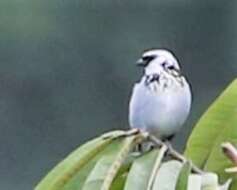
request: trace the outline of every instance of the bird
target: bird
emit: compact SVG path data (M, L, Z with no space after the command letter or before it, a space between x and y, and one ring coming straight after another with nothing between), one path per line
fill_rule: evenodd
M191 108L192 98L191 87L185 76L182 74L180 66L176 57L169 49L157 49L153 48L144 51L141 58L136 62L137 66L143 67L143 75L140 80L134 84L129 104L129 124L132 129L137 129L148 133L163 141L172 139L181 128L185 122L189 114Z

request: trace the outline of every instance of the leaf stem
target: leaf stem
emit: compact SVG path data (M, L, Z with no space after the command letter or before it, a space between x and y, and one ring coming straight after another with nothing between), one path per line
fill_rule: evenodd
M147 187L147 190L152 190L155 179L160 166L160 164L166 152L168 147L165 145L163 145L160 150L155 162L154 167L151 174Z

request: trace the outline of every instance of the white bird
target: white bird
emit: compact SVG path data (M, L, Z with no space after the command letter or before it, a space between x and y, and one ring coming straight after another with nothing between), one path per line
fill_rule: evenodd
M184 76L181 74L180 67L176 58L170 51L163 49L152 49L144 52L141 59L137 61L137 65L144 67L144 74L139 82L135 84L132 93L129 106L129 123L132 128L137 128L163 140L172 138L180 129L186 120L189 114L191 106L191 98L192 100L190 86Z

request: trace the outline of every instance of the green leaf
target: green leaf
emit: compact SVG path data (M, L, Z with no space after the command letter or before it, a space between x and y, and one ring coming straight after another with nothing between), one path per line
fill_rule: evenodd
M233 142L236 142L237 136L237 131L236 133L237 125L236 119L237 111L237 80L234 80L229 86L217 99L209 108L204 114L194 128L193 132L189 138L185 152L185 155L193 161L198 167L213 171L218 171L218 174L223 174L223 171L221 171L226 164L226 158L224 158L221 152L220 147L220 142L225 140ZM221 168L220 169L219 165L217 169L213 168L220 164ZM225 160L223 163L219 158L223 158ZM215 162L215 156L219 160ZM215 163L211 164L212 160Z
M136 141L141 137L139 135L135 135L133 136L127 137L124 139L120 149L113 154L104 156L99 160L90 174L87 178L85 183L83 187L83 190L92 190L90 189L97 190L109 190L111 187L113 181L116 177L119 171L119 170L127 157L130 150L140 141Z
M93 168L96 163L96 162L101 156L101 154L98 154L94 159L89 162L78 172L69 180L65 184L62 189L63 190L81 190L83 186L86 179L90 172Z
M113 181L112 185L111 186L111 190L120 190L124 189L125 184L128 174L129 171L133 162L140 154L141 153L136 154L132 153L128 155L128 157L120 168L117 174L117 175Z
M159 153L160 152L156 149L145 154L138 158L134 161L127 177L127 180L125 185L124 190L135 190L137 189L142 190L146 190L153 168L154 164Z
M95 139L88 142L77 149L73 152L65 159L61 162L47 174L47 176L36 186L35 190L58 190L63 189L63 186L69 182L74 176L76 176L81 169L98 154L104 150L106 146L110 144L113 140L120 136L121 136L122 132L124 134L126 133L122 131L115 131L111 133L109 133L111 137L112 138L109 138L99 137Z
M176 185L175 190L187 190L188 185L188 181L191 170L191 166L190 162L187 161L187 163L186 161L182 167L181 171L180 171Z
M183 164L181 162L174 160L170 161L169 161L162 164L158 172L154 183L153 190L174 190L175 188L176 183L181 169Z
M81 190L84 184L87 177L90 173L93 168L100 158L107 155L110 155L117 154L117 153L120 149L122 145L123 139L119 138L121 139L116 139L106 146L104 150L99 153L90 161L83 167L81 168L79 172L78 172L69 180L67 182L63 187L62 189L65 190Z
M116 157L116 155L113 155L109 156L103 156L96 164L94 168L91 172L89 176L87 178L85 183L83 187L83 190L97 190L101 189L102 185L104 181L104 180L108 174L109 169L114 161Z
M125 185L126 180L128 175L128 172L127 172L123 173L124 174L118 176L114 181L111 186L111 190L123 190Z
M216 140L215 145L211 151L207 160L205 164L204 168L206 171L210 171L218 174L221 183L225 182L225 181L233 176L233 174L229 174L224 171L227 168L229 168L234 166L232 162L226 157L222 151L221 146L222 143L227 141L232 143L237 146L237 103L236 105L236 109L235 114L228 122L227 120L226 126ZM236 188L237 190L237 185Z
M236 190L237 188L237 175L236 177L235 175L234 180L231 184L230 186L230 190Z

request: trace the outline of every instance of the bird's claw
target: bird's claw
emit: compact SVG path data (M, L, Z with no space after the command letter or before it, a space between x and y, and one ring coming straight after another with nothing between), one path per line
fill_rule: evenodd
M165 141L164 144L167 146L167 150L169 151L167 151L169 155L170 155L178 160L182 161L183 162L187 161L186 160L186 158L181 154L173 148L173 147L169 141Z

